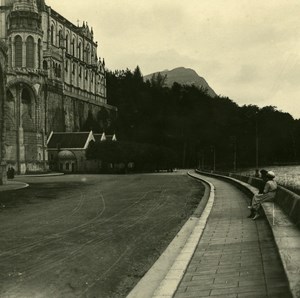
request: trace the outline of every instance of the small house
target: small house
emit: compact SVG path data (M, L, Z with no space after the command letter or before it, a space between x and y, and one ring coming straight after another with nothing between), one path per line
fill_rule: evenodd
M115 134L113 135L107 135L103 132L102 134L95 134L91 131L89 132L51 132L47 142L48 157L49 161L49 165L50 169L54 171L58 171L66 173L79 173L77 172L85 173L89 172L94 173L98 172L101 168L101 161L97 160L86 160L86 151L91 141L95 142L98 141L117 141Z

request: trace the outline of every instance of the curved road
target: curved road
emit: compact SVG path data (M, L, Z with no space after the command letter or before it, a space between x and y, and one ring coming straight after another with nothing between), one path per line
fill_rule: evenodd
M181 227L197 205L203 194L203 186L198 182L187 177L184 172L179 173L117 176L111 175L70 175L61 177L25 178L30 185L28 189L12 192L1 193L0 204L1 245L0 250L0 297L52 297L124 297L156 260Z

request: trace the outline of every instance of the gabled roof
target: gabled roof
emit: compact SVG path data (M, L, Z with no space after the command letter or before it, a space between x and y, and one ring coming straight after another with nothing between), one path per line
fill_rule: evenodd
M92 132L52 132L49 137L47 143L48 150L49 149L86 149L88 145L91 140L95 140L93 136Z
M105 141L117 141L116 136L115 134L111 135L107 135L103 132L102 134L93 134L94 137L96 142Z

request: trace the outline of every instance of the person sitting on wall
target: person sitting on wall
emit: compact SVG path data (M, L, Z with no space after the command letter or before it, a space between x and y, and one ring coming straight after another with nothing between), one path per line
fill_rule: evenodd
M259 190L258 194L262 194L264 193L264 189L267 181L268 181L267 175L268 171L264 169L263 169L261 170L260 171L260 177L262 180L262 184L261 182L259 186ZM249 216L247 217L250 218L254 217L255 213L253 208L252 210L252 198L249 203L249 205L248 207L251 211Z
M260 217L260 208L262 203L264 202L268 202L273 201L276 195L277 185L276 181L274 181L275 176L274 172L270 171L269 170L266 174L267 181L265 184L264 189L262 194L258 194L254 195L252 201L252 205L250 206L251 212L254 215L253 220L255 220Z
M268 179L267 175L268 171L264 169L263 169L261 170L260 171L260 176L263 182L263 183L260 184L259 188L259 192L257 193L262 194L264 193L264 189L266 184L268 180Z

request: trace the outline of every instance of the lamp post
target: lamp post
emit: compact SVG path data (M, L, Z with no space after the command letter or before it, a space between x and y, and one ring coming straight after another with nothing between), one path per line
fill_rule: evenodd
M256 151L255 155L255 159L256 173L258 173L259 169L259 147L258 130L258 113L256 113L255 118L255 153Z
M216 150L214 144L212 147L211 145L211 150L213 153L213 170L215 173L216 167Z
M231 138L233 149L233 172L236 172L237 160L237 147L236 136L232 136Z

